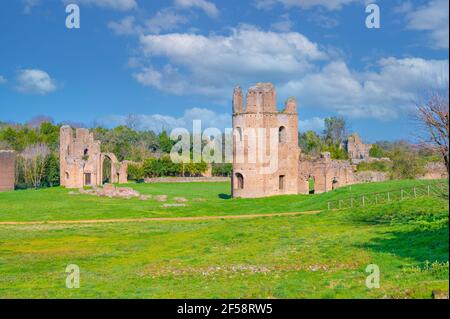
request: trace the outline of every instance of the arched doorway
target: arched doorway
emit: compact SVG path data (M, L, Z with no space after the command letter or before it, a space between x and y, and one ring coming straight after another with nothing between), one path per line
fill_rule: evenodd
M309 194L315 194L315 180L313 176L309 176L308 179Z
M112 180L112 161L110 157L108 156L104 156L103 162L102 165L102 184L110 183L114 182Z
M338 188L339 186L339 182L337 178L335 178L337 177L333 178L332 183L332 190L334 190Z
M236 180L236 188L239 189L243 189L244 187L244 178L242 174L238 173L235 174Z

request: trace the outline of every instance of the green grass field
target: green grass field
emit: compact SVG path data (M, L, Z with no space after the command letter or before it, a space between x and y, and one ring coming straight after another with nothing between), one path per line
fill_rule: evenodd
M448 291L449 272L448 261L448 202L445 196L422 197L371 207L333 211L325 211L327 201L374 192L379 192L417 185L426 185L431 181L394 181L382 183L355 185L325 194L287 196L259 199L229 199L229 183L197 183L135 184L129 185L144 194L167 194L170 204L177 195L189 198L188 207L163 208L161 202L102 198L87 195L69 195L69 190L58 188L0 193L0 221L46 221L145 217L220 216L261 213L294 212L324 209L321 213L314 215L185 221L161 221L90 224L52 224L0 225L0 298L302 298L430 298L433 289ZM65 269L68 264L77 264L81 270L80 289L65 288ZM365 267L370 264L378 264L381 274L380 289L367 289Z

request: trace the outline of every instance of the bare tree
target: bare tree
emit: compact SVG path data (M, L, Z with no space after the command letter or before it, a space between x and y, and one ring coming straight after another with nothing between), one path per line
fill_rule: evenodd
M24 177L26 183L32 185L37 189L41 184L42 179L44 175L45 166L46 160L49 154L50 154L50 150L46 144L41 143L28 146L25 149L21 154L21 159L20 163L22 166Z
M416 117L422 129L421 143L426 147L430 148L437 152L442 158L447 170L449 174L449 90L445 94L435 93L431 94L427 102L421 103L416 103Z

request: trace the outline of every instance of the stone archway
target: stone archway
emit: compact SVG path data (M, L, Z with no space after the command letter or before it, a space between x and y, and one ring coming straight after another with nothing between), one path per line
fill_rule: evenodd
M100 162L101 160L99 174L100 172L100 180L101 184L110 183L119 183L120 179L119 171L118 167L120 166L120 162L119 162L114 154L110 153L102 153L101 155Z

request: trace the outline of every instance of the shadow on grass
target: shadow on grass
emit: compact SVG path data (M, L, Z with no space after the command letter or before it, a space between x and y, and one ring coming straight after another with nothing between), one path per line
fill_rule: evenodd
M217 196L221 199L228 200L232 198L233 197L229 194L226 194L222 193Z
M402 257L414 259L417 262L421 263L438 261L439 262L447 262L449 259L448 251L449 247L448 241L449 235L448 226L437 229L420 229L403 232L402 231L386 233L385 237L376 239L373 241L363 246L376 252L389 253Z

